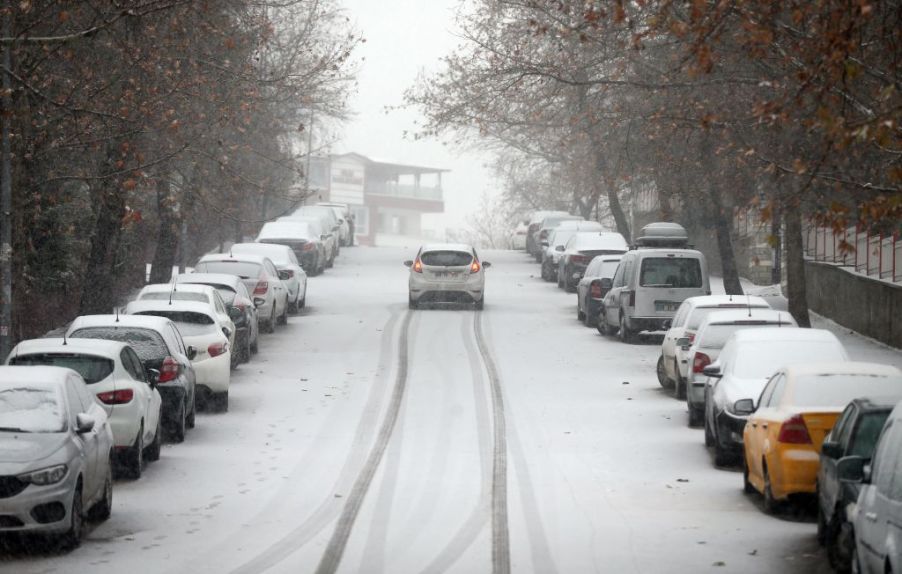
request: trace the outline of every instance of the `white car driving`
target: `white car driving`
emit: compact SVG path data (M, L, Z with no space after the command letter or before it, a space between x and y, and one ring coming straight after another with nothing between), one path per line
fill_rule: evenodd
M485 271L492 263L480 261L474 247L463 244L429 244L421 247L415 259L403 262L410 269L409 284L409 307L416 310L422 302L444 302L473 303L478 311L484 308Z
M26 366L52 366L69 368L80 374L107 414L114 438L114 448L117 458L128 476L135 479L140 478L146 461L159 459L162 438L161 397L156 388L156 381L146 373L139 357L129 345L121 342L93 339L67 338L46 338L21 341L12 351L7 360L7 365Z

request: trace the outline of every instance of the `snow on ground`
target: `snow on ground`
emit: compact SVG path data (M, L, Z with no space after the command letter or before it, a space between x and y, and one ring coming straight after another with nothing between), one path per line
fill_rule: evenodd
M474 324L479 318L503 388L507 443L508 509L512 571L519 572L761 572L822 573L827 563L815 540L813 518L805 513L774 518L763 514L758 497L743 495L740 472L714 468L700 430L687 428L685 406L659 387L654 373L657 344L623 345L577 323L574 297L539 279L537 265L520 252L484 253L489 261L486 311L440 308L412 311L408 377L397 421L348 536L339 572L490 572L492 568L492 400L487 372L473 339ZM230 412L221 415L203 414L183 445L168 445L139 481L116 481L113 517L92 529L82 547L68 554L26 552L20 547L0 557L0 571L21 573L110 572L310 573L316 569L376 440L398 379L398 347L406 315L406 269L401 264L413 250L360 248L344 249L334 269L309 281L308 307L274 335L264 335L259 356L233 374ZM838 330L855 358L902 364L899 352Z

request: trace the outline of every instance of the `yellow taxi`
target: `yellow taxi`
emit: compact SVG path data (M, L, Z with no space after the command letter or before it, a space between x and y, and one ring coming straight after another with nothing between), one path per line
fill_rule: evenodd
M756 405L750 398L737 402L735 408L750 414L743 432L744 456L744 488L748 493L758 492L763 494L765 511L772 512L793 494L815 494L821 444L846 405L856 397L902 397L902 371L890 366L868 363L845 362L839 363L797 365L781 369L770 378Z

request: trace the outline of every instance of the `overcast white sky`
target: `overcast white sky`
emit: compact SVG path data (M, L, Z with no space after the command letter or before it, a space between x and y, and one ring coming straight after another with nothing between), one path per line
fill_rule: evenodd
M449 169L451 173L443 174L446 226L465 226L467 217L477 209L482 192L492 186L489 170L484 167L486 156L469 151L462 152L443 146L440 142L406 139L403 132L414 133L418 114L414 109L385 113L385 107L403 104L403 92L413 84L419 72L438 70L440 58L460 42L452 33L454 25L454 12L460 0L342 0L350 18L367 41L360 47L356 56L365 58L360 67L358 92L352 99L352 108L357 115L344 129L344 137L335 147L336 154L351 151L380 159Z

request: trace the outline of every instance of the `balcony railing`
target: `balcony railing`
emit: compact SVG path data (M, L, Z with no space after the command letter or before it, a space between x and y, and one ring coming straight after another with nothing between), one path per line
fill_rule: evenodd
M403 198L438 201L442 201L442 189L439 187L417 186L408 184L400 184L392 182L385 182L387 183L373 185L366 190L367 193Z

